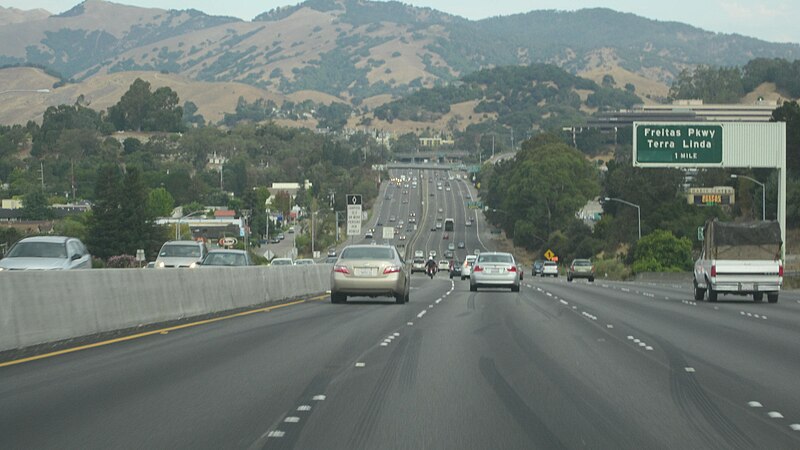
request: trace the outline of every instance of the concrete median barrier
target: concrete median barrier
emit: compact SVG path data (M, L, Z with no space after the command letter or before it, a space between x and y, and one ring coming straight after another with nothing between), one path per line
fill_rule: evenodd
M273 267L261 266L242 268L154 269L122 269L34 272L0 272L0 351L9 350L145 325L216 313L322 293L329 289L330 265Z

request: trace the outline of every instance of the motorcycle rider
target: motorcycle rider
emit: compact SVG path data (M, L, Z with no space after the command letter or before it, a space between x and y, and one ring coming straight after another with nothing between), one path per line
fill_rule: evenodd
M434 257L429 257L429 258L425 265L426 271L431 278L432 278L434 274L436 274L438 267L436 261L432 258Z

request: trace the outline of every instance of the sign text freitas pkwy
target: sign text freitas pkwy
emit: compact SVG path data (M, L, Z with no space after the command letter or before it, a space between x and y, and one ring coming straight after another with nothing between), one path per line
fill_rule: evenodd
M722 139L723 130L721 125L677 125L637 124L634 132L636 156L636 163L700 164L720 164L722 160Z

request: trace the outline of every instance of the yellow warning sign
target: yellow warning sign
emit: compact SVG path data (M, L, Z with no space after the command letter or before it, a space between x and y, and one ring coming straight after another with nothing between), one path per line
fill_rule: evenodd
M556 255L551 251L553 250L548 249L544 254L544 257L548 260L552 260Z

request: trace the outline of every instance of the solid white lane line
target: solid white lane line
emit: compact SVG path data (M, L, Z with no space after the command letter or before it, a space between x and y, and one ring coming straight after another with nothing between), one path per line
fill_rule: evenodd
M769 417L775 419L781 419L785 417L779 412L775 411L772 411L768 413L768 415Z
M300 420L300 418L295 416L288 416L290 417L286 417L284 420L285 423L298 423Z

